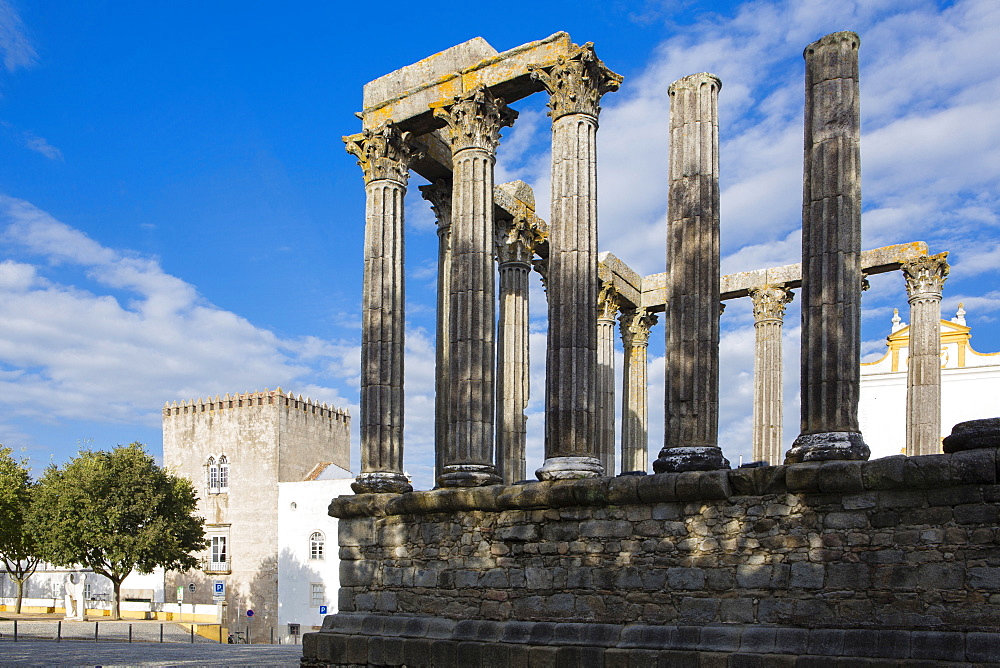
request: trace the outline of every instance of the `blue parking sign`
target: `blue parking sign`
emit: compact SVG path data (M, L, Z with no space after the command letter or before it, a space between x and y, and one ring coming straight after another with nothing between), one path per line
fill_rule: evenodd
M324 605L320 606L319 607L319 614L324 615L328 614L328 606Z
M217 580L214 584L214 593L219 594L225 594L225 583Z

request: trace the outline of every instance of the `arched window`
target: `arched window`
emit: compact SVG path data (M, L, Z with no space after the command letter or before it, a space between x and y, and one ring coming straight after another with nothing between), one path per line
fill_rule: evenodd
M219 469L214 458L215 457L209 457L207 464L207 484L209 493L214 493L218 492L219 484Z
M229 484L229 476L230 468L227 456L223 455L219 459L219 492L228 492Z
M324 560L325 535L321 532L318 531L311 534L309 541L310 549L310 559L315 560Z

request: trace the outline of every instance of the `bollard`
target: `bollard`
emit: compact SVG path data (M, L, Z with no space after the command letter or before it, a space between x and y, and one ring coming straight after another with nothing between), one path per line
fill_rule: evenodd
M160 631L159 635L159 639L160 643L163 643L163 622L162 624L161 622L159 631Z
M131 645L132 641L132 624L129 624L129 642Z
M223 645L223 628L220 622L219 627L219 643Z
M18 640L18 622L15 618L14 623L14 641L17 642Z
M194 624L192 623L190 627L190 643L193 644L194 642Z
M61 621L57 621L57 642L61 642Z
M95 621L95 626L94 641L98 643L99 631L99 622Z
M271 627L270 632L270 644L274 644L274 629L275 628Z

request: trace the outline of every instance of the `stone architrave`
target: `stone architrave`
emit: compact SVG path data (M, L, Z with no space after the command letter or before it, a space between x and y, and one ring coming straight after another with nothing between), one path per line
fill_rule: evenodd
M535 246L535 234L524 217L518 217L510 221L498 224L496 235L496 250L499 278L499 309L497 353L497 428L496 441L498 474L506 485L525 479L526 421L525 411L529 398L529 278Z
M445 451L442 456L438 484L444 487L489 485L500 481L493 461L495 393L494 381L495 345L494 329L496 315L494 253L494 215L493 200L495 153L502 127L511 125L517 114L485 88L481 87L455 99L450 105L434 109L434 116L446 123L445 134L451 146L453 158L453 187L451 241L451 275L458 278L449 283L450 304L448 340L449 371L448 414L449 424Z
M548 325L546 376L545 462L535 475L542 480L601 476L603 469L598 455L597 316L594 304L598 294L597 247L596 133L602 95L617 90L623 78L609 69L596 55L590 42L559 58L554 66L531 69L532 75L550 93L549 114L552 119L552 173L549 253L547 273Z
M941 359L940 308L943 286L950 269L946 259L948 254L944 252L903 263L901 267L905 280L910 310L909 343L907 363L906 454L910 456L941 453Z
M858 421L858 406L860 386L860 360L861 238L860 130L858 59L859 38L855 33L846 31L830 34L807 46L803 54L806 62L802 253L801 432L786 455L785 464L822 460L867 460L871 452L861 436Z
M646 471L648 467L648 399L647 352L650 330L657 321L657 316L642 308L623 310L619 318L624 352L621 449L622 453L621 472Z
M698 73L681 78L670 85L670 176L667 243L668 257L668 304L665 317L666 339L665 405L666 426L664 446L653 466L656 473L730 468L718 444L718 408L720 288L718 125L718 97L722 82L710 73Z
M366 217L362 312L362 367L360 400L361 472L352 487L356 493L382 492L406 492L412 489L403 471L403 375L405 304L404 281L404 202L409 166L420 154L412 148L410 133L402 132L390 121L378 127L344 138L348 152L357 157L366 181Z
M750 289L750 296L752 300L755 332L753 428L752 456L754 461L765 461L771 465L779 465L782 459L783 384L782 379L782 327L786 305L794 299L792 291L781 285L769 285Z
M435 360L435 481L441 470L441 457L446 448L448 424L448 403L446 399L450 387L448 354L451 270L451 248L450 244L451 226L452 184L448 181L438 180L434 183L418 187L424 199L430 202L437 221L438 245Z
M598 432L598 455L606 475L614 475L615 467L615 396L614 341L615 319L620 306L620 297L616 289L611 285L603 285L599 292L597 308L597 376L598 398L597 414Z

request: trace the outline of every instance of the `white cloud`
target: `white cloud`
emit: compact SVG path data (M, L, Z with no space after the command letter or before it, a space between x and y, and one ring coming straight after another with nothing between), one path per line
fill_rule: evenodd
M0 51L3 55L3 65L9 71L13 71L20 67L27 67L33 65L36 61L37 55L28 37L25 32L25 28L19 15L12 5L5 0L0 0Z
M29 131L25 131L23 135L25 146L31 150L36 152L51 160L63 161L63 154L59 149L52 145L44 138L35 135Z
M78 230L60 222L25 201L4 196L0 198L0 223L5 224L2 241L20 253L40 257L40 264L7 261L0 264L0 318L6 323L0 334L0 362L8 367L0 375L0 391L6 414L47 420L78 419L156 425L163 401L281 386L298 393L305 389L319 399L344 402L342 393L319 384L313 379L347 381L356 375L356 344L311 338L284 340L238 316L207 303L190 284L163 272L156 260L105 248ZM62 284L46 275L60 264L83 268L93 283L92 289ZM129 298L125 305L113 294L117 290Z

